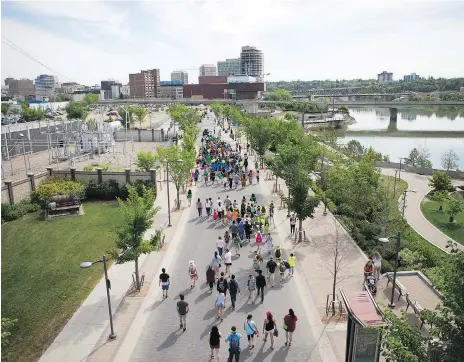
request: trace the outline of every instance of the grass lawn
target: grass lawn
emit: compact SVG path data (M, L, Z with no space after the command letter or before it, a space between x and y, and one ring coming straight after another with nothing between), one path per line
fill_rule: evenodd
M11 345L11 360L24 362L37 361L104 274L102 267L90 268L84 272L79 266L81 262L97 260L113 246L115 233L122 220L117 204L105 203L88 203L84 205L85 215L73 217L59 218L49 221L38 220L36 214L29 214L20 219L4 224L1 231L2 237L1 254L2 286L2 317L17 318L18 322L12 332Z
M464 245L464 212L458 213L455 217L455 222L451 224L449 222L449 216L446 212L447 208L447 203L443 203L443 210L439 211L439 202L427 199L421 204L421 209L424 216L435 226L439 229L445 234L456 241Z

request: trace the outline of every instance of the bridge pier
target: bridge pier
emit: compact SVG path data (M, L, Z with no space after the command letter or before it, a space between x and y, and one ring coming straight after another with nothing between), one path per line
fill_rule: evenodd
M391 107L390 109L389 107L390 113L390 123L395 122L396 124L397 120L397 112L398 114L397 108Z

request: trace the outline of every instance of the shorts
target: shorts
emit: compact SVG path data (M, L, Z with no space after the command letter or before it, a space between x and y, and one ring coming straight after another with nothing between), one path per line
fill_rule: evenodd
M216 304L216 308L219 309L224 309L225 307L225 305L223 304Z
M255 334L250 334L252 335L248 334L247 333L247 338L249 342L253 337L254 339Z
M169 283L162 283L162 290L168 290L169 288Z
M272 334L274 331L274 329L273 329L269 331L265 330L265 333L268 334Z
M210 343L210 348L213 349L220 349L220 344L216 345L211 345Z
M225 263L226 266L231 266L233 264L231 263Z

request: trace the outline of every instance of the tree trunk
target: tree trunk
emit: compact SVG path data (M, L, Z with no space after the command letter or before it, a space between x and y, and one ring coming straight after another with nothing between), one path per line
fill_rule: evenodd
M336 289L337 271L337 267L335 267L333 278L333 282L332 299L332 314L334 317L336 313L335 310L335 293Z
M138 257L135 260L135 266L136 282L136 287L137 291L140 291L141 288L140 283L139 274Z
M303 234L302 225L303 220L300 217L299 219L299 232L298 241L301 242L302 242L303 238Z
M443 206L444 205L440 204L439 209L440 211L443 210Z
M180 209L180 187L178 187L176 188L177 192L177 209Z
M454 222L454 216L450 216L449 218L449 222L452 223Z

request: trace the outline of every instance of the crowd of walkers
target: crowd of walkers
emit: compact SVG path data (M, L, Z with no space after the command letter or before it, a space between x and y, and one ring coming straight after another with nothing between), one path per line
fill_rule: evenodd
M210 218L216 223L222 223L227 228L223 235L219 235L215 243L215 250L211 260L207 266L205 280L212 295L216 291L213 301L217 321L224 321L224 312L228 303L235 311L237 299L241 294L241 284L232 271L232 259L240 257L241 247L251 244L252 263L248 277L243 283L244 293L248 295L247 302L254 304L258 297L263 304L265 287L273 288L276 284L275 275L279 274L281 284L287 278L293 276L296 258L292 253L285 261L280 245L274 245L270 230L274 213L274 204L264 205L253 192L249 198L244 196L238 201L226 195L225 200L208 198L203 201L198 197L195 205L198 211L198 218ZM228 143L217 137L205 130L201 143L201 148L196 159L196 168L191 175L195 184L201 181L213 187L222 186L231 191L240 187L244 188L252 184L255 179L258 184L260 179L258 162L254 164L255 171L249 167L249 144L243 155L241 145L237 143L235 149ZM270 340L270 348L274 349L274 338L279 335L278 323L272 312L267 311L262 326L263 344ZM239 362L241 333L237 333L237 327L233 326L224 341L228 343L229 360ZM259 329L250 313L244 321L243 329L248 341L248 348L253 350L255 339L259 337ZM289 309L288 314L283 317L283 327L286 337L285 346L291 346L293 333L298 319L293 310ZM212 358L219 360L219 353L222 335L217 325L213 325L209 335L209 342ZM177 305L181 328L185 332L189 305L182 293ZM188 274L191 289L195 288L199 275L198 269L194 261L190 260L188 264ZM160 285L163 291L163 299L168 297L169 277L164 268L160 277ZM187 196L189 207L192 200L192 193L189 189ZM294 214L290 220L294 230ZM264 262L265 255L269 259Z

